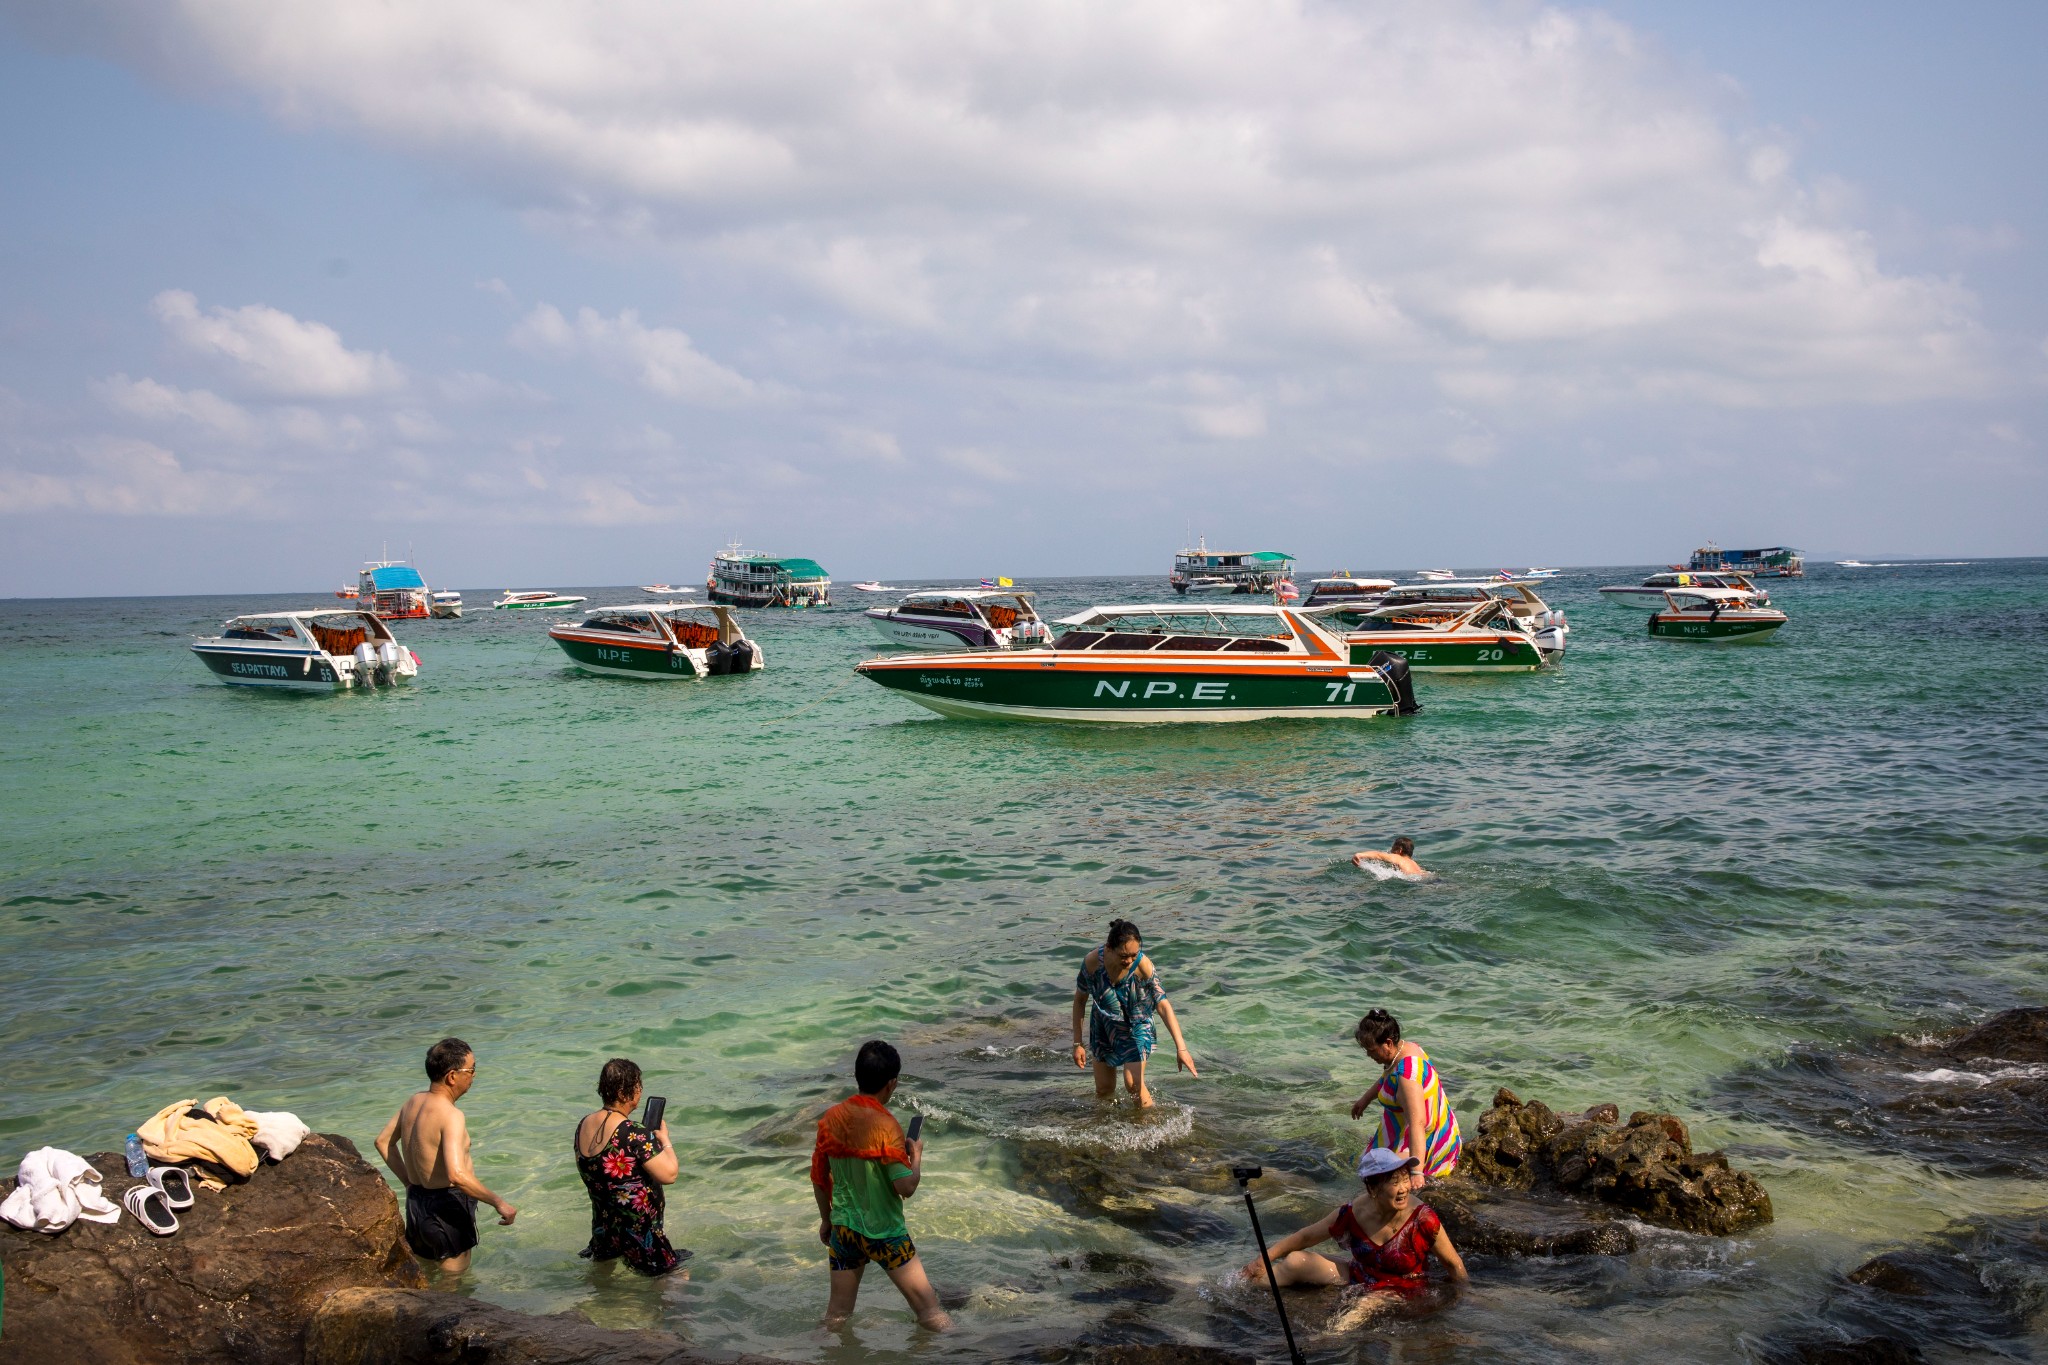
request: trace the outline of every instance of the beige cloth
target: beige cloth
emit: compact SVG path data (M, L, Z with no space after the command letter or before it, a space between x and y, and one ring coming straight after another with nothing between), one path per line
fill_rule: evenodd
M200 1107L195 1100L183 1099L165 1107L138 1130L147 1154L160 1162L173 1163L196 1159L216 1163L244 1179L256 1170L260 1160L251 1141L259 1130L257 1122L227 1097L216 1097ZM203 1120L188 1115L196 1105L211 1116Z

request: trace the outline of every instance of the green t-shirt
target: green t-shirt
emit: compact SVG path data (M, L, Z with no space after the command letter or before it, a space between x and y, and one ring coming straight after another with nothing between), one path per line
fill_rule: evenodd
M891 1182L914 1174L908 1166L861 1158L829 1157L828 1162L832 1179L831 1222L876 1240L908 1236L901 1200Z

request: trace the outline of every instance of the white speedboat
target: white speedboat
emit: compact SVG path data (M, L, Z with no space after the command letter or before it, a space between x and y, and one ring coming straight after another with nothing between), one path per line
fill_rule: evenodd
M1546 580L1559 576L1560 571L1552 568L1538 567L1532 567L1525 570L1520 575L1509 575L1503 572L1503 577L1511 577L1528 580Z
M1353 662L1368 661L1383 652L1405 659L1415 670L1470 672L1527 671L1554 666L1561 661L1570 635L1565 613L1550 607L1526 584L1440 582L1409 585L1390 594L1375 607L1331 606L1312 613L1328 628L1341 630Z
M1647 629L1652 640L1722 645L1766 643L1788 620L1784 612L1755 604L1748 594L1726 589L1696 588L1666 592L1666 606L1650 616Z
M462 614L463 604L459 591L451 590L438 590L431 593L430 614L433 618L448 619L460 618Z
M654 596L681 596L695 593L695 588L691 586L676 586L665 584L642 585L640 590Z
M226 621L219 636L198 638L190 648L224 684L278 689L327 691L405 683L417 675L419 658L399 642L374 610L335 609L243 615Z
M1417 571L1417 578L1426 581L1448 581L1457 579L1455 571L1448 569L1423 569Z
M894 607L869 609L866 614L886 641L931 652L1018 648L1048 643L1052 633L1032 608L1032 593L1013 589L976 589L928 589L911 593Z
M1310 580L1309 590L1301 604L1304 610L1321 606L1344 605L1376 606L1385 595L1397 587L1395 580L1384 578L1355 577L1347 571L1340 571L1335 575Z
M586 597L560 594L549 591L508 591L491 605L495 609L524 610L553 610L570 608L586 601Z
M893 589L879 582L870 581L856 583L852 585L854 589L862 592L879 593L902 591L898 589Z
M1757 587L1746 575L1731 571L1670 570L1649 575L1641 584L1603 586L1597 590L1609 601L1647 611L1663 611L1667 606L1665 594L1674 589L1708 588L1741 592L1751 596L1756 605L1769 606L1769 594Z
M734 608L718 604L656 602L593 609L581 623L552 625L548 633L575 665L589 672L645 679L694 678L746 673L764 669L762 651L740 628Z

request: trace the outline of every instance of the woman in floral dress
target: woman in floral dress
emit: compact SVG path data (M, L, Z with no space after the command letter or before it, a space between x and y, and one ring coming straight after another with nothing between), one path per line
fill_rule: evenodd
M1140 932L1133 922L1114 918L1103 943L1090 951L1077 975L1072 1014L1074 1061L1078 1068L1093 1064L1097 1099L1112 1099L1119 1071L1140 1108L1153 1106L1154 1100L1145 1082L1145 1067L1155 1044L1154 1013L1164 1020L1174 1043L1177 1068L1198 1077L1193 1058L1186 1046L1178 1020L1152 961L1144 954ZM1084 1043L1084 1020L1089 1028Z
M677 1179L679 1164L664 1121L653 1132L627 1117L640 1102L643 1088L640 1068L629 1059L615 1058L605 1063L597 1088L604 1107L583 1118L574 1137L577 1167L592 1203L592 1235L588 1246L578 1254L601 1264L622 1258L632 1270L647 1276L662 1276L676 1269L690 1253L673 1249L662 1228L665 1204L662 1187Z

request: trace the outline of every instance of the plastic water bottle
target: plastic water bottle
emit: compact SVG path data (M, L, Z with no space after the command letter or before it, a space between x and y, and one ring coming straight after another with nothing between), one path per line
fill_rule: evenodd
M137 1133L132 1132L125 1138L125 1157L129 1176L139 1179L146 1178L148 1173L147 1157L142 1141Z

